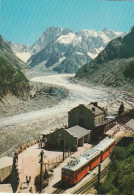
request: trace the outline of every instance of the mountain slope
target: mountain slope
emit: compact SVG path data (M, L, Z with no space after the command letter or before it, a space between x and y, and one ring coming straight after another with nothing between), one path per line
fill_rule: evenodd
M122 37L117 38L111 41L106 47L98 56L97 58L86 64L81 68L80 68L76 74L76 77L82 79L84 78L92 82L99 84L103 84L107 86L121 87L126 88L131 90L133 88L134 84L134 27L133 27L130 33L129 33L122 38Z
M27 98L29 95L30 87L28 81L24 75L20 70L15 67L5 59L1 57L0 58L0 99L1 99L6 95L9 93L10 93L18 97L18 98L27 99Z
M25 64L22 62L15 56L10 47L5 40L4 41L1 35L0 37L0 101L6 95L10 93L22 99L27 99L29 96L30 86L28 81L24 74L21 71L21 69L23 69L27 67L26 64Z
M22 70L26 68L28 68L27 65L18 58L17 58L9 45L2 37L0 34L0 56L4 58L8 61L12 63L13 65L14 63L14 66Z

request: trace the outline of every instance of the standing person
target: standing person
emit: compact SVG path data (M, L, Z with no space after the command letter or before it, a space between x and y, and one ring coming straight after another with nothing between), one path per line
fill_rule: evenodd
M31 176L29 176L29 183L31 180Z
M30 193L34 193L33 192L32 186L29 191Z

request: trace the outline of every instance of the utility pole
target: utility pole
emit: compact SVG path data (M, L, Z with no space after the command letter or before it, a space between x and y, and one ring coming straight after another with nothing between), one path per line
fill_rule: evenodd
M43 149L40 154L41 157L40 162L40 189L39 193L42 193L42 179L43 165L43 156L44 154Z
M98 194L100 194L100 182L101 170L101 163L99 163L98 168Z
M63 136L63 162L65 159L65 138Z

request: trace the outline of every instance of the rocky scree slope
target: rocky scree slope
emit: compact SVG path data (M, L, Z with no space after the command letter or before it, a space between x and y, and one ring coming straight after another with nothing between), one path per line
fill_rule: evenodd
M95 59L88 63L78 70L75 77L79 79L85 79L88 81L98 84L103 84L107 86L117 87L121 87L123 89L130 90L128 91L133 91L134 83L134 26L129 33L123 37L115 38L117 39L112 40L100 54Z
M35 70L41 72L49 72L55 71L59 73L73 73L77 71L82 65L88 62L97 56L100 51L102 51L109 41L113 39L118 36L122 36L124 34L121 32L116 32L111 30L105 29L101 31L97 32L93 30L82 30L75 33L71 31L73 30L54 27L49 27L46 31L42 33L40 37L32 46L28 46L13 44L10 43L12 48L15 53L18 52L27 52L31 53L32 56L28 59L28 65Z

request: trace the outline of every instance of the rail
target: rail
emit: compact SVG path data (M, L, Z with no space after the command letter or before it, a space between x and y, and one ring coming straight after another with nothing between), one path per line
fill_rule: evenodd
M65 189L60 189L60 188L56 190L51 194L62 194L67 190Z

